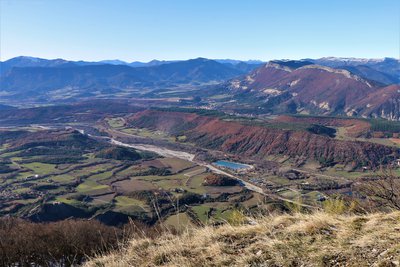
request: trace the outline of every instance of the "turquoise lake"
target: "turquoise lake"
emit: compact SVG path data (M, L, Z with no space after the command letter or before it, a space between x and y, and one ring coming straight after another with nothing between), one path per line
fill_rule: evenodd
M220 160L215 162L212 164L222 167L229 168L235 170L245 169L250 167L249 165L233 162L222 160Z

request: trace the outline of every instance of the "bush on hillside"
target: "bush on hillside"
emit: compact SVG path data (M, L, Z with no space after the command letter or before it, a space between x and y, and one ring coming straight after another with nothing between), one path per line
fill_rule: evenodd
M116 147L110 147L103 149L97 153L96 152L96 157L99 158L109 159L122 160L128 160L135 161L141 159L142 157L140 153L133 149L123 147L119 147L115 146Z
M231 178L227 176L219 174L210 173L210 174L205 177L203 185L208 186L234 186L239 184L239 182L237 179Z

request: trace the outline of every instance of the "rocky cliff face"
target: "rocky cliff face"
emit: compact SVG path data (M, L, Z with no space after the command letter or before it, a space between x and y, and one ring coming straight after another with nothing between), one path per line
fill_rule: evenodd
M376 167L383 163L387 163L394 159L399 153L398 149L372 143L362 142L342 141L301 130L296 131L271 128L260 126L245 125L237 122L225 121L215 117L202 116L191 113L177 112L155 111L149 110L135 114L127 122L134 127L138 127L164 131L174 135L185 135L188 141L195 143L202 147L219 150L252 158L264 158L269 155L286 155L295 158L299 157L316 160L322 162L338 162L348 164L353 164L359 166L369 166Z
M396 121L400 120L400 85L392 85L390 86L384 87L369 95L363 99L354 104L350 111L356 115L365 117L382 118Z
M358 76L347 70L317 65L304 61L272 61L257 69L248 75L244 77L232 80L225 85L239 97L246 93L255 99L260 98L265 99L263 103L258 104L269 107L274 113L285 112L289 112L294 113L302 111L306 111L313 114L338 114L350 116L379 117L398 120L400 116L398 108L392 106L397 105L393 102L391 97L382 97L382 94L393 96L395 94L397 100L399 92L392 88L400 85L394 85L386 87L382 87L383 85ZM364 109L365 104L371 104Z

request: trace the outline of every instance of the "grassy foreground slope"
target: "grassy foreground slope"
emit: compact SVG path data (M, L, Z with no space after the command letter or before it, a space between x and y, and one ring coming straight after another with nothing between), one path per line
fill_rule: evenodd
M167 234L153 240L144 238L133 240L121 251L94 259L87 263L86 267L99 266L264 266L400 266L400 212L371 214L363 216L357 215L334 215L320 212L312 214L305 214L283 215L265 217L254 222L237 226L229 225L224 225L217 228L209 227L188 229L185 233L177 236Z

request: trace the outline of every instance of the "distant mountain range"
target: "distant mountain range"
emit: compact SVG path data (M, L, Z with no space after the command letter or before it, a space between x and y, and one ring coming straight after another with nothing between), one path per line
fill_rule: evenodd
M58 97L91 97L101 95L113 95L125 90L131 91L146 88L162 88L178 86L184 84L196 85L221 82L246 73L258 67L255 63L250 64L243 62L233 64L227 62L223 63L203 58L199 58L185 61L165 62L149 62L146 67L133 67L128 65L80 62L71 62L60 59L50 60L22 57L18 57L1 63L2 73L0 80L0 85L3 97L16 99L33 98L43 100L51 100Z
M15 107L7 105L1 104L0 105L0 111L3 110L10 110L15 109Z
M378 59L346 58L327 57L318 59L305 59L298 62L310 62L314 64L335 68L345 69L359 76L370 80L374 80L387 85L395 83L400 83L400 67L399 60L391 58ZM45 59L33 57L19 56L0 63L0 75L4 75L14 67L59 67L61 68L82 66L105 65L122 65L132 67L151 67L182 62L186 62L183 60L174 60L170 61L160 60L154 60L147 62L134 61L130 63L119 60L104 60L95 62L83 61L70 61L62 59ZM214 59L214 61L242 72L248 72L266 63L259 60L249 60L245 61L229 59Z
M327 57L323 58L314 60L308 60L316 64L336 68L340 68L345 69L355 74L367 79L375 80L384 84L400 83L400 66L399 59L390 58L376 59L368 59L346 58L341 58Z
M60 59L51 60L28 57L18 57L0 63L0 94L2 103L9 104L5 101L23 102L28 101L32 102L73 101L84 99L98 98L157 97L161 98L177 96L186 98L195 96L210 97L227 93L232 96L228 105L243 108L239 103L245 103L246 108L254 109L258 108L260 112L275 113L285 113L337 114L352 116L379 117L400 120L400 60L391 58L378 59L330 58L295 60L275 60L265 63L258 61L242 61L227 59L212 60L200 58L183 61L160 61L154 60L146 63L140 62L127 63L119 60L109 60L97 62L71 61Z
M24 56L20 56L18 57L12 58L6 61L0 62L0 74L4 73L8 71L14 67L64 67L73 66L102 65L106 64L113 65L124 65L132 67L151 67L166 64L181 62L186 60L172 60L168 61L164 60L152 60L148 62L135 61L131 63L116 59L114 60L88 61L70 61L62 59L46 59L34 57ZM245 61L228 59L215 59L214 61L224 64L230 65L234 66L239 64L252 65L249 68L266 63L259 60L249 60Z

